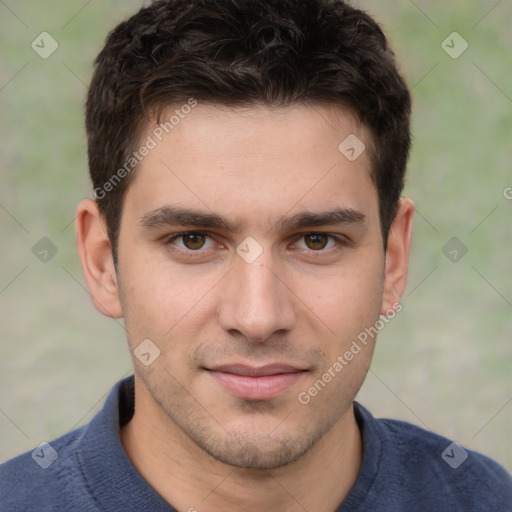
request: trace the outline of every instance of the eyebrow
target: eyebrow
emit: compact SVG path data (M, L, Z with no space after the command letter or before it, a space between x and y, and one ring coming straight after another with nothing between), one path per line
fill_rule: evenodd
M235 225L225 218L219 215L191 209L165 206L144 214L139 223L146 228L157 228L165 226L191 226L203 229L217 229L235 233L243 229L244 225ZM336 208L330 211L320 212L301 212L289 217L282 217L273 227L278 230L290 230L328 225L352 225L363 224L366 218L365 214L351 208Z

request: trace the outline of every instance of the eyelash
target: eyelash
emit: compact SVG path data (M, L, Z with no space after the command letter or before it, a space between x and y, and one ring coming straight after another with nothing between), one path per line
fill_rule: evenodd
M318 258L328 254L335 253L350 245L350 241L345 237L323 232L310 232L301 234L297 241L309 235L323 235L335 241L338 246L327 249L311 250L313 249L300 249L303 251L308 251L313 258ZM198 231L185 231L187 232L182 232L171 235L163 239L163 246L171 246L175 241L188 235L199 235L214 239L208 232ZM195 250L177 248L176 251L189 257L197 254L199 256L204 252L203 248Z

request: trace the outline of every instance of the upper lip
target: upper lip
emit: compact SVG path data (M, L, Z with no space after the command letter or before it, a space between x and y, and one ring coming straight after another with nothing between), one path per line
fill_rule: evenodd
M276 363L262 366L251 366L240 364L227 364L209 368L207 370L233 374L238 375L255 377L276 375L286 373L296 373L306 370L286 364Z

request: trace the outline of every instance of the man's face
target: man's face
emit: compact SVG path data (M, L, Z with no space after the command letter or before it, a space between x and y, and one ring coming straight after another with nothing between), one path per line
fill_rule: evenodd
M141 162L124 200L118 251L118 286L131 350L148 338L162 353L147 367L134 357L138 399L149 400L157 414L176 425L194 444L223 462L242 467L273 468L297 459L338 422L344 422L369 367L373 349L371 341L338 371L331 370L363 330L374 325L387 305L382 304L384 253L379 221L377 192L371 178L368 150L351 162L337 147L351 133L371 146L365 130L344 110L318 106L312 107L230 109L199 105L159 142L149 124L142 141L149 135L158 143ZM304 394L330 369L333 376L305 405ZM177 210L197 212L207 217L175 215ZM338 212L331 220L314 218Z

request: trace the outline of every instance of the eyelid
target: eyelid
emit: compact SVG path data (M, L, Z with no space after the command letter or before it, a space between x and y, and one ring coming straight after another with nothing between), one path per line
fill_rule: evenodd
M318 255L325 254L338 250L342 247L349 246L352 242L350 239L343 235L326 232L318 231L312 231L299 234L297 238L295 243L300 240L309 235L320 235L325 236L335 241L337 247L332 247L328 249L322 249L317 251L310 249L301 249Z
M197 250L183 249L179 247L174 244L175 241L187 235L191 235L192 234L197 235L201 235L213 241L213 237L210 233L203 231L193 230L186 231L175 233L168 235L162 238L162 242L164 246L175 245L176 247L176 251L184 254L191 255L195 253L199 254L205 252L205 249L201 248Z
M294 236L294 244L308 235L320 235L325 236L335 241L335 246L327 249L320 249L316 251L312 249L298 249L299 251L306 252L316 257L338 252L344 247L348 246L352 243L350 239L343 235L325 232L323 231L307 231ZM163 237L162 242L164 246L175 245L175 251L188 256L201 255L209 250L202 248L196 250L190 249L183 249L175 244L173 243L177 240L187 235L201 235L213 241L216 241L212 234L206 231L192 230L182 231ZM218 241L217 245L222 245Z

